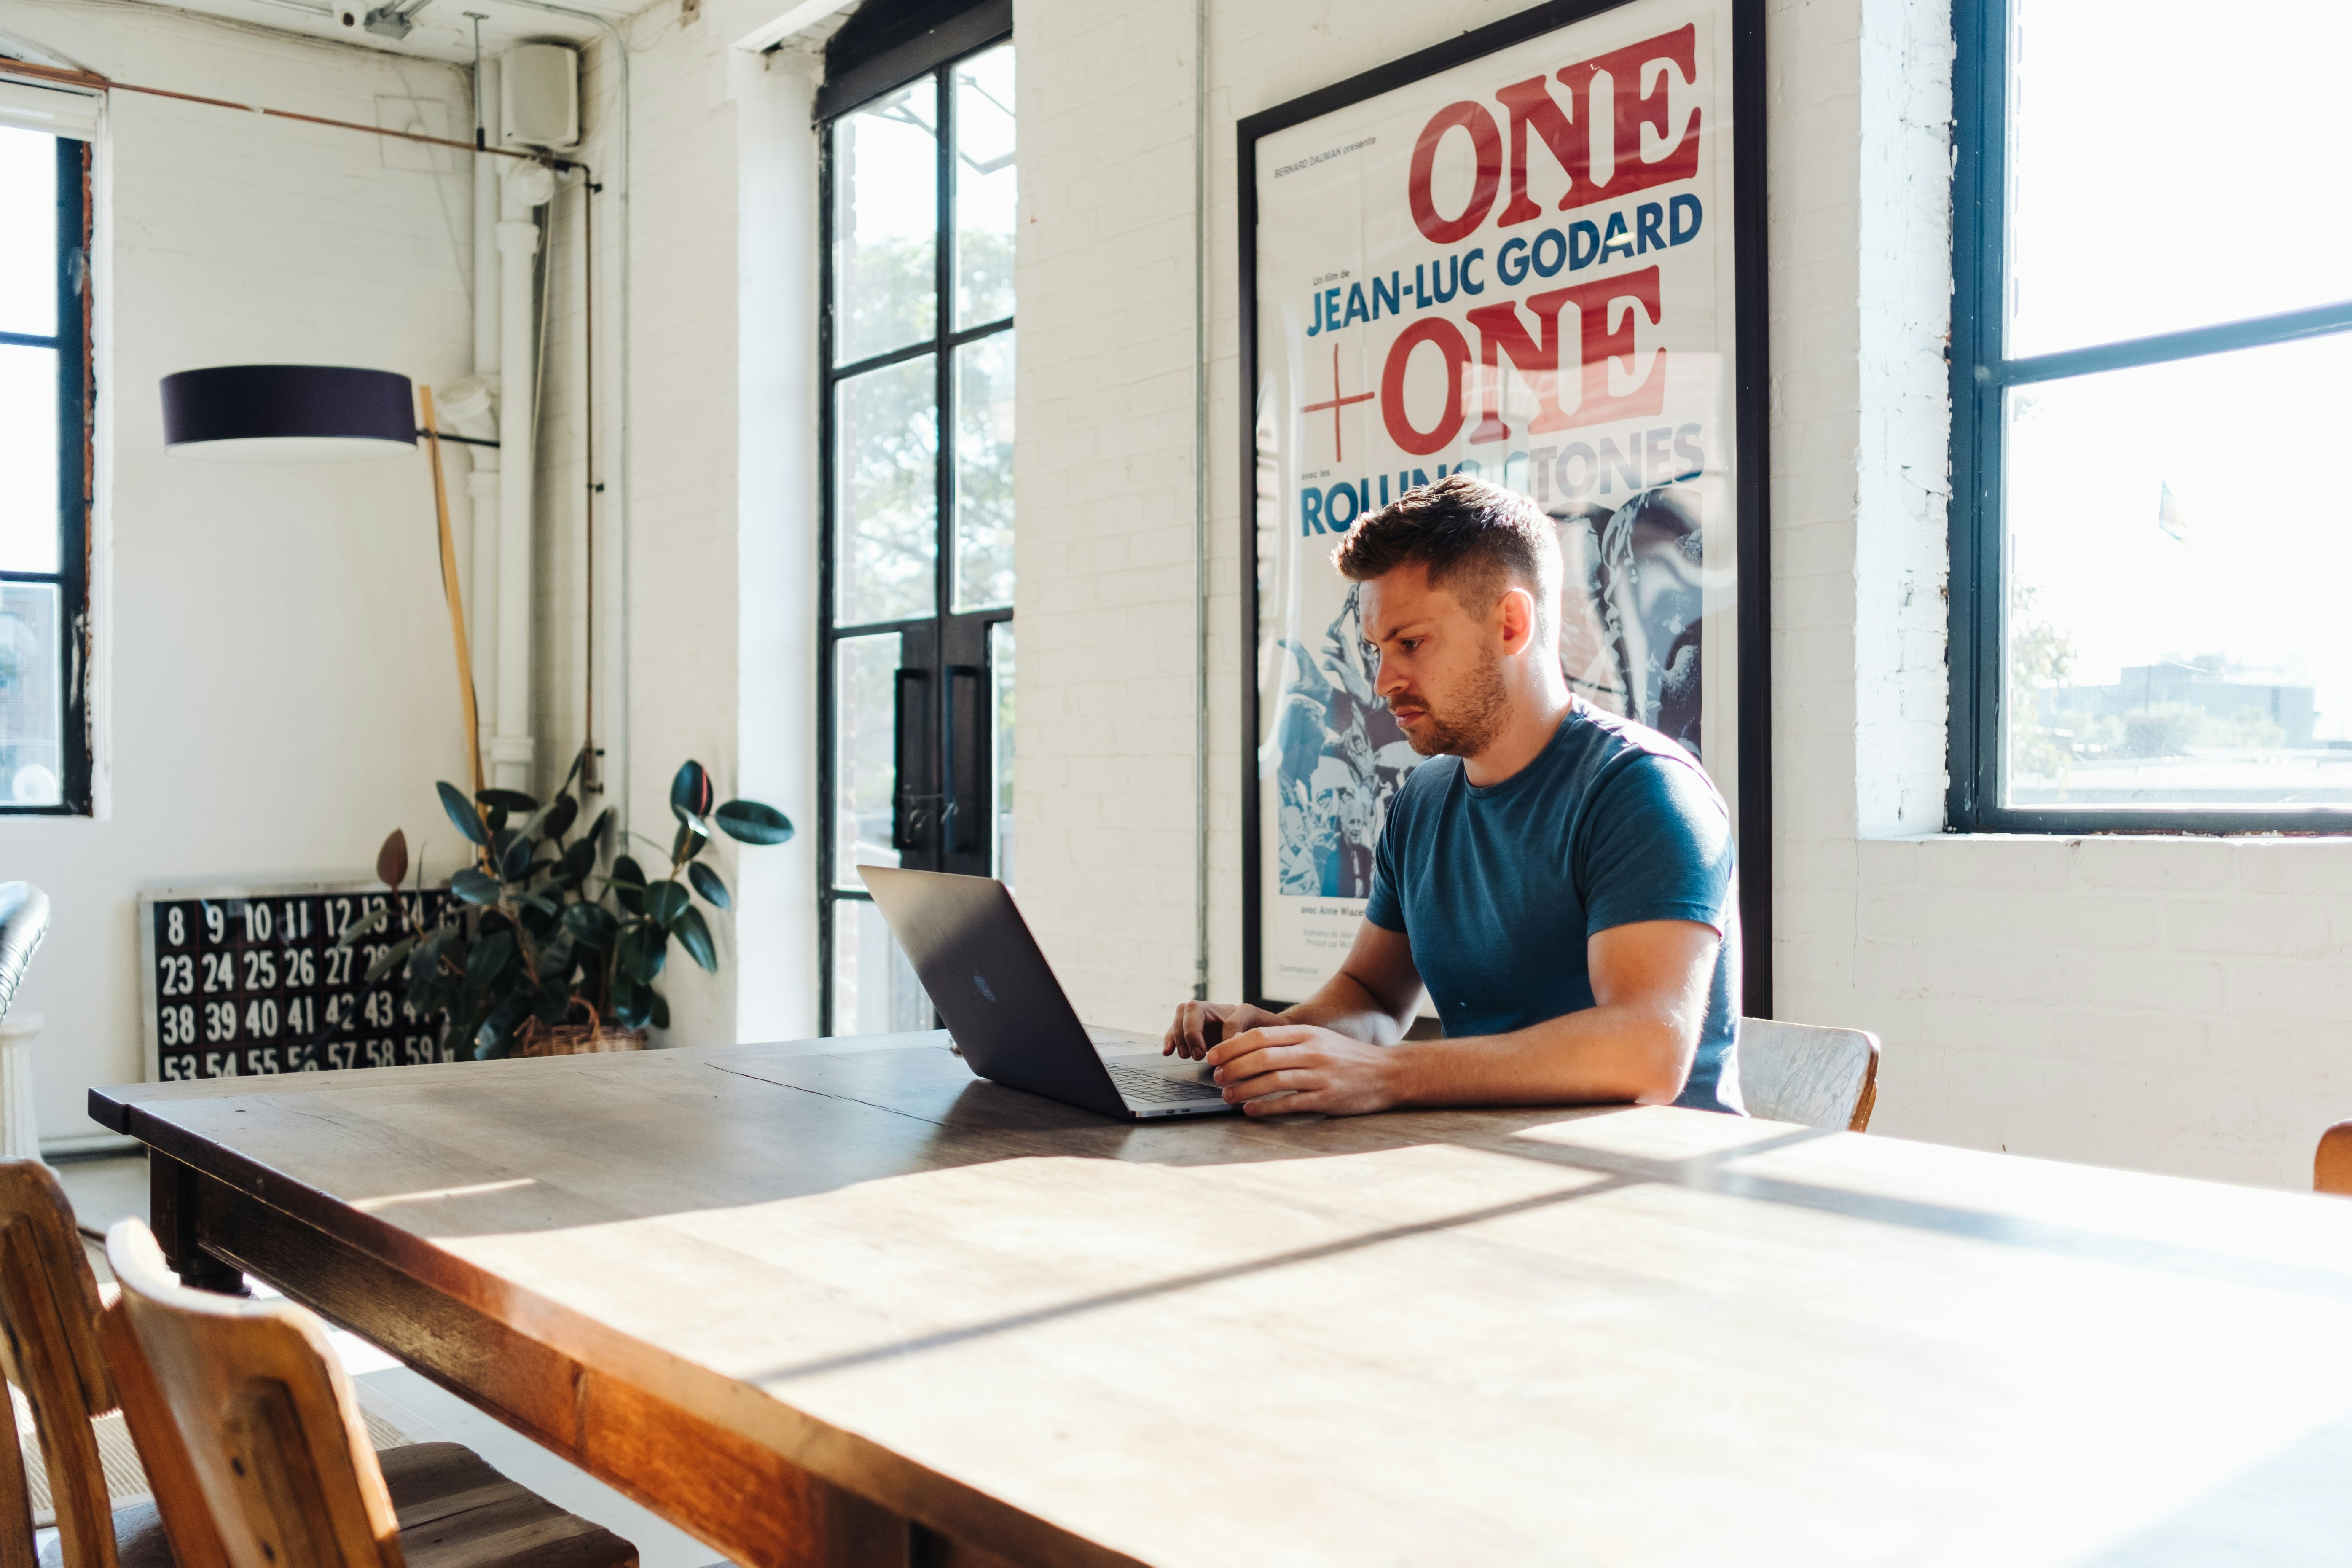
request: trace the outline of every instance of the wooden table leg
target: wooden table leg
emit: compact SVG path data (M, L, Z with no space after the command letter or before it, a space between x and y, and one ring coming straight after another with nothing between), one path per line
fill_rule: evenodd
M151 1177L150 1224L167 1263L188 1287L228 1295L249 1295L242 1271L205 1251L198 1234L197 1173L152 1147L148 1152Z

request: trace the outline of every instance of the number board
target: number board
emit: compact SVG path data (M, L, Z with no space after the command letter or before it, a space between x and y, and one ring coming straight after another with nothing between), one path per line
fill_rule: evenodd
M171 1080L442 1062L457 1059L439 1013L419 1018L401 998L404 975L398 970L376 985L365 982L370 963L400 938L397 923L346 948L335 945L345 928L390 904L381 883L153 890L140 894L146 1042L151 1079ZM407 895L427 925L438 920L449 896L445 889Z

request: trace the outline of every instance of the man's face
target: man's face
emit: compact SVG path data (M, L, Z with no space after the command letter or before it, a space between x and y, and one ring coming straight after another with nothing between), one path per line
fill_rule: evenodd
M1375 691L1386 701L1409 743L1420 755L1451 754L1473 757L1485 748L1502 727L1509 701L1500 666L1506 648L1499 605L1475 617L1448 588L1432 586L1424 565L1412 563L1361 584L1360 604L1364 638L1377 649Z

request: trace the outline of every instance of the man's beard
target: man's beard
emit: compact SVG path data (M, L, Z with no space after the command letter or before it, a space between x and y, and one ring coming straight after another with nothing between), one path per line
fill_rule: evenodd
M1465 682L1459 696L1444 713L1431 703L1422 732L1405 736L1412 749L1422 756L1446 754L1468 757L1484 751L1500 731L1507 718L1508 698L1498 656L1489 650L1479 667Z

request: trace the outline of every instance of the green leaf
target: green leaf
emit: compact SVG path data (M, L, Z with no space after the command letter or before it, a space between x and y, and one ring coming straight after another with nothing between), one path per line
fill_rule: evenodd
M614 861L609 882L623 910L632 914L642 913L645 909L643 890L646 880L642 868L633 858L622 855Z
M396 890L405 879L409 866L409 855L404 831L395 828L382 844L375 865L377 879Z
M673 843L672 858L674 864L693 859L710 840L710 832L699 818L688 818L681 821Z
M368 966L365 977L368 984L376 984L400 965L405 960L415 944L415 938L408 938L378 953Z
M697 861L688 867L688 879L696 891L715 907L724 910L731 907L729 891L719 875L707 864Z
M614 819L614 809L608 807L597 817L583 841L591 845L600 844L605 836Z
M665 927L673 925L689 906L689 897L686 888L673 879L651 884L644 895L645 913Z
M649 987L644 993L649 1003L649 1020L654 1026L666 1030L670 1027L670 1013L666 998Z
M560 873L564 877L576 880L584 877L593 866L597 847L592 837L582 839L566 847L557 862Z
M478 792L476 798L485 805L527 815L539 810L540 803L536 798L522 792L501 788L491 788Z
M620 968L638 983L649 983L660 973L666 963L667 936L659 927L647 924L630 925L621 935L616 950L616 956Z
M715 824L730 837L741 842L757 845L775 845L788 841L795 831L789 819L771 806L754 801L734 800L719 806L714 815Z
M670 793L670 802L673 811L681 820L704 817L710 812L713 797L713 790L708 774L699 763L689 759L680 768L674 778Z
M497 856L498 864L505 880L520 881L528 874L535 849L535 844L525 832L514 832L500 836Z
M646 1026L650 1017L655 994L646 986L625 984L616 979L613 991L613 1012L614 1020L624 1027L641 1028Z
M515 944L512 933L501 931L486 937L473 947L466 961L467 976L469 983L478 985L487 985L498 979L514 957Z
M486 847L488 843L488 834L479 812L465 795L446 782L436 783L436 788L446 813L464 837L476 846Z
M577 800L567 794L559 795L541 817L538 830L543 837L559 841L570 829L577 819L579 805Z
M387 906L349 924L335 943L338 948L347 948L361 939L383 928L392 917L392 909Z
M599 904L577 903L566 908L563 916L564 927L577 942L600 950L611 949L619 935L619 924L614 916Z
M475 1034L477 1060L507 1056L511 1052L514 1030L530 1012L533 1000L532 994L524 990L508 997L489 1013Z
M501 889L498 880L479 870L469 868L457 871L451 879L451 890L456 897L466 903L479 905L495 904L500 896Z
M699 909L688 907L670 928L695 962L709 972L716 973L719 966L711 934Z

